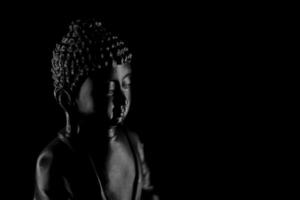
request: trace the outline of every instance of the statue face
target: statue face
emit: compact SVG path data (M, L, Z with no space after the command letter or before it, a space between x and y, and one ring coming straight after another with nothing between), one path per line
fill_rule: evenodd
M94 74L94 75L87 78L80 87L78 95L76 99L76 105L78 109L79 114L84 117L90 118L92 120L96 120L96 123L107 123L107 125L116 125L120 123L124 120L128 113L131 101L131 90L130 86L131 80L130 76L131 72L131 68L129 64L124 64L118 65L114 63L112 67Z

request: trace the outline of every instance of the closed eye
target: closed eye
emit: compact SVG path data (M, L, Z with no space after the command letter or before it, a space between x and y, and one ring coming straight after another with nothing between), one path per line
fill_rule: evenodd
M121 86L125 89L129 89L131 85L130 83L123 83L123 86Z
M124 89L129 89L131 84L131 81L130 76L127 76L123 79L122 86Z

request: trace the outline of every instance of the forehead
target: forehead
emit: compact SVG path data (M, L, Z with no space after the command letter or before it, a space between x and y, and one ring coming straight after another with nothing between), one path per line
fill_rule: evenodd
M121 80L131 74L132 71L131 66L129 63L120 64L116 64L114 61L111 67L104 68L96 72L91 76L88 78L90 78L94 81L106 82L112 80Z
M89 91L98 88L106 87L109 83L111 81L116 81L120 82L125 79L125 78L130 76L131 72L131 68L130 64L117 64L119 65L112 66L108 68L97 71L91 75L86 78L81 85L79 89L79 94L83 91Z
M110 69L109 75L116 74L126 74L131 73L131 66L129 63L119 64L115 63L117 62L113 62L112 64L112 68L111 66Z

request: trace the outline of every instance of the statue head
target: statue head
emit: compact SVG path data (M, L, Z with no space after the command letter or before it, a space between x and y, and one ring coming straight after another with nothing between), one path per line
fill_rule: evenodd
M54 95L57 101L64 111L67 119L67 125L73 122L77 123L81 120L83 121L90 120L96 123L113 126L122 123L127 115L130 106L131 98L130 82L131 66L131 61L132 55L125 43L117 35L113 34L105 29L100 21L93 20L78 20L72 22L69 27L68 32L56 46L53 52L52 65L52 75L54 82Z

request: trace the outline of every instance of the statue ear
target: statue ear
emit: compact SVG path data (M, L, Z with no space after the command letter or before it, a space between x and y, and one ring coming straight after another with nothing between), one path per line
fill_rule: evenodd
M70 110L72 106L72 98L70 92L64 89L61 89L55 92L55 96L56 100L65 112L70 112Z

